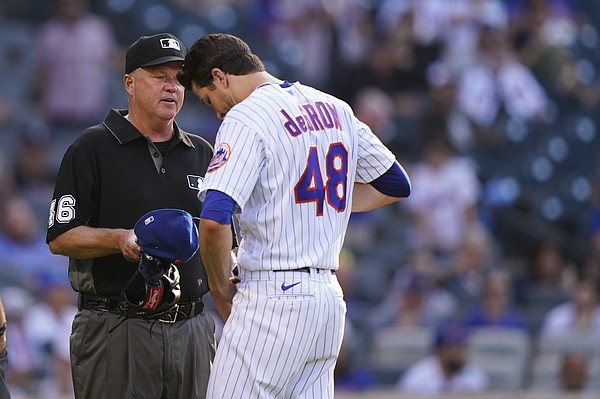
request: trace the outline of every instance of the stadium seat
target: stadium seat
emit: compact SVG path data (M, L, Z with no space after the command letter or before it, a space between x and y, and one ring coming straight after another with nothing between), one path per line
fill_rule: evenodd
M400 376L408 367L427 356L431 351L433 343L434 333L433 329L426 327L390 327L378 330L373 337L373 346L370 352L367 360L371 368L382 385L391 385L395 383Z
M524 383L531 346L530 338L527 332L517 329L490 327L483 327L473 330L468 339L468 355L469 361L484 369L490 377L490 391L515 391L521 388Z

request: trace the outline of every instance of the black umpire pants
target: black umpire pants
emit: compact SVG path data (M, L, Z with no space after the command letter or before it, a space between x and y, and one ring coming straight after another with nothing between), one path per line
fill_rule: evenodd
M209 374L215 351L215 323L211 315L205 312L191 318L170 323L157 322L153 323L139 318L124 318L120 315L99 310L81 309L75 317L70 339L71 365L75 395L76 399L205 399Z

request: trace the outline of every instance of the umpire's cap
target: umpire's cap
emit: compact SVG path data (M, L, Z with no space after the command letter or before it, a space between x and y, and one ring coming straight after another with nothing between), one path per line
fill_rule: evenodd
M142 36L129 47L126 53L126 60L125 73L128 74L138 68L156 65L174 61L184 61L187 52L183 43L175 36L169 33L160 33L150 36Z
M151 211L142 216L136 223L134 227L134 231L138 239L138 242L143 251L155 257L163 259L173 263L186 262L194 256L198 249L198 231L193 218L189 213L180 209L164 208Z

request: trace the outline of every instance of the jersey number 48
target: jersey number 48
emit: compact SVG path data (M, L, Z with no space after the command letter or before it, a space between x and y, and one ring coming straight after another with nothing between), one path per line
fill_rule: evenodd
M348 152L344 145L340 142L330 144L325 161L325 167L327 180L324 181L321 170L317 147L310 147L307 159L306 167L302 175L296 184L294 191L296 203L301 203L316 202L316 216L323 216L325 198L326 200L337 212L342 212L346 209L347 195Z

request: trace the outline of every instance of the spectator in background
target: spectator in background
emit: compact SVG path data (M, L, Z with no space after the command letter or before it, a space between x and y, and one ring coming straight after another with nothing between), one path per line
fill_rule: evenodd
M562 392L574 394L575 393L581 393L589 390L592 391L591 387L590 370L590 359L586 354L578 352L565 352L562 356L559 372L560 372L559 378L560 388Z
M466 306L470 305L477 301L482 297L486 275L492 266L494 257L493 250L494 241L485 231L481 231L476 229L472 229L467 234L456 251L452 255L444 275L441 278L441 285L451 293L458 302L458 306L464 310Z
M594 21L584 14L577 3L571 0L528 0L518 2L518 6L514 8L510 21L510 37L512 44L520 59L534 74L550 95L559 101L561 109L574 111L582 108L595 109L600 103L600 85L596 79L586 78L581 66L584 59L580 54L583 39L586 35L583 29L593 25Z
M88 0L54 0L55 12L54 16L40 27L38 32L37 47L35 53L35 73L36 97L39 98L42 115L53 128L53 133L64 133L70 135L69 140L86 127L101 122L109 101L109 93L108 76L117 65L119 50L110 22L88 11Z
M600 234L596 233L590 237L588 237L582 259L581 274L581 278L596 281L600 281Z
M583 352L577 349L565 349L559 353L553 353L551 360L545 360L544 369L548 369L543 373L537 373L537 379L535 374L530 386L527 388L529 392L543 393L555 395L565 394L568 398L591 397L596 398L600 392L600 383L594 376L595 358L593 353Z
M67 281L66 271L68 263L67 257L51 254L45 242L45 232L42 228L42 221L37 217L31 204L23 196L15 195L0 204L0 273L21 279L17 282L33 290L41 273L51 273L62 278Z
M421 276L413 275L405 278L396 280L396 284L392 285L390 292L383 304L374 312L371 324L375 329L391 327L428 327L435 328L441 321L438 316L428 305L431 288L431 284Z
M22 196L28 200L33 207L38 220L42 220L46 217L53 190L58 161L53 159L52 144L49 126L43 121L34 119L26 124L21 130L19 140L15 149L14 160L14 171L16 188Z
M600 334L600 294L597 281L579 280L572 290L571 294L571 298L567 301L551 309L545 317L542 325L541 334L546 335L579 332L586 334Z
M403 130L412 129L415 121L421 118L426 106L425 96L427 84L425 71L427 64L438 56L438 47L437 43L423 44L415 40L413 18L413 13L406 13L396 22L393 33L386 34L382 33L374 37L363 60L343 69L334 77L337 81L336 92L353 103L361 91L368 87L375 87L385 92L393 102L393 115L404 124Z
M466 311L463 321L464 325L469 328L490 327L512 328L526 330L526 324L523 317L518 309L513 306L512 285L511 275L506 271L499 269L490 270L485 279L481 298L470 307Z
M457 83L456 78L445 63L440 61L430 64L427 68L426 74L428 85L427 92L427 96L429 103L422 124L422 131L427 132L432 131L447 131L448 140L458 153L466 154L473 149L474 139L474 129L467 117L460 111L455 101L456 97Z
M434 255L427 249L420 247L410 249L405 261L395 274L391 282L389 292L370 318L372 327L376 328L395 327L411 327L415 326L435 328L444 323L454 318L458 309L456 300L450 292L438 286L439 272Z
M509 117L526 122L538 119L546 107L546 93L531 71L521 63L509 44L505 31L489 27L483 27L480 32L478 47L478 56L475 62L463 69L458 79L457 90L457 102L460 109L480 131L477 141L488 146L497 142L490 135L490 130L498 120L502 109Z
M525 310L530 332L537 333L547 313L554 307L568 300L576 277L574 267L568 263L559 244L550 240L541 242L534 250L524 276L519 276L515 284L515 298L518 304Z
M380 88L373 86L366 86L358 92L352 104L356 117L368 125L384 144L388 145L394 153L398 149L391 145L398 134L394 119L394 102L390 95Z
M443 60L454 73L459 73L475 61L478 56L478 43L483 27L489 27L502 31L506 29L508 22L508 13L503 0L455 0L450 2L446 2L449 9L449 23L443 35L444 45Z
M314 85L326 88L330 80L332 61L335 53L333 33L335 22L335 7L327 7L327 3L320 0L297 1L293 0L281 0L274 2L270 2L271 12L274 18L270 27L270 40L275 41L280 47L282 42L294 49L287 57L289 62L293 63L294 75L306 84Z
M469 229L479 224L477 217L477 206L480 193L480 183L473 168L466 160L455 153L448 140L443 134L437 133L426 140L423 150L423 159L409 167L409 171L414 188L410 198L400 205L405 207L413 219L415 234L415 241L438 254L443 259L447 259L460 246Z
M352 105L354 110L355 116L365 123L389 149L397 155L397 141L398 131L394 121L394 107L393 102L389 94L377 87L371 86L365 86L357 95ZM350 218L347 232L344 243L344 246L360 255L361 254L372 249L377 243L377 213L387 212L387 209L382 209L375 212L353 213Z
M396 384L396 390L405 394L429 395L450 394L469 394L485 392L489 384L489 377L483 370L476 366L468 363L467 358L467 330L459 325L442 326L436 334L434 351L431 355L416 363L404 372Z
M589 201L590 216L586 219L588 224L584 226L585 230L585 247L582 260L581 274L582 278L600 281L600 181L597 181L592 184L592 189Z
M31 306L24 318L24 325L28 335L30 343L41 356L42 368L40 390L38 394L44 397L52 397L73 396L69 358L69 340L71 325L77 311L75 294L71 288L66 278L59 278L51 274L45 274L40 280L37 291L41 296L41 301Z
M556 78L569 57L569 48L573 46L577 40L578 30L578 21L581 17L575 8L572 0L525 0L519 2L512 10L509 22L509 36L512 46L519 56L522 63L532 70L541 83L547 86L552 86L556 84Z

